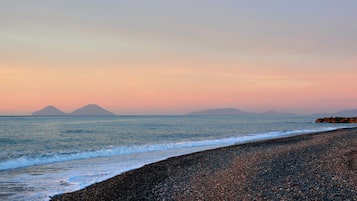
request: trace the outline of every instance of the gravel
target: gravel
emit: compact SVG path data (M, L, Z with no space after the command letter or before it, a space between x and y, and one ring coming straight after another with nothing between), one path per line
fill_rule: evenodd
M145 166L125 173L75 192L59 195L52 197L51 201L86 200L90 201L119 200L345 200L357 200L357 177L356 173L357 145L357 128L352 128L314 134L308 134L286 138L258 142L215 149L172 158Z

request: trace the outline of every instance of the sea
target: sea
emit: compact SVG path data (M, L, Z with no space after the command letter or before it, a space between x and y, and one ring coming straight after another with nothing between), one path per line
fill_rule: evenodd
M129 116L99 117L37 117L31 116L13 117L0 117L0 200L8 201L47 201L54 195L77 190L130 170L171 157L221 147L237 144L315 132L332 130L352 126L347 124L315 124L313 116L288 115L290 116Z

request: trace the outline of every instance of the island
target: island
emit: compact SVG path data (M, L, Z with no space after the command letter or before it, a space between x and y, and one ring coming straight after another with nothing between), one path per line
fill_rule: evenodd
M286 113L278 112L270 110L265 112L259 113L250 112L244 111L234 108L218 108L214 109L210 109L192 112L187 114L189 116L255 116L253 115L260 116L277 116L296 115L291 113Z
M51 105L44 108L38 111L32 113L32 116L115 116L115 114L111 112L96 104L89 104L85 106L77 109L70 113L66 113L58 109L54 106Z

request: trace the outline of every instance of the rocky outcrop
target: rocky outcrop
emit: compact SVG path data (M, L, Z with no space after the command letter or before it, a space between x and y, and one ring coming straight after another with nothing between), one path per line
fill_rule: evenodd
M322 118L316 119L315 123L357 123L357 117L324 117L326 118Z

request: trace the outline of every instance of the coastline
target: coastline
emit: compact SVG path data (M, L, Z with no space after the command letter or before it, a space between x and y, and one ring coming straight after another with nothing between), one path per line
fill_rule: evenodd
M357 200L357 174L356 166L357 140L357 127L317 133L307 134L289 137L229 146L170 158L135 169L75 192L57 195L50 199L54 201L75 200Z

